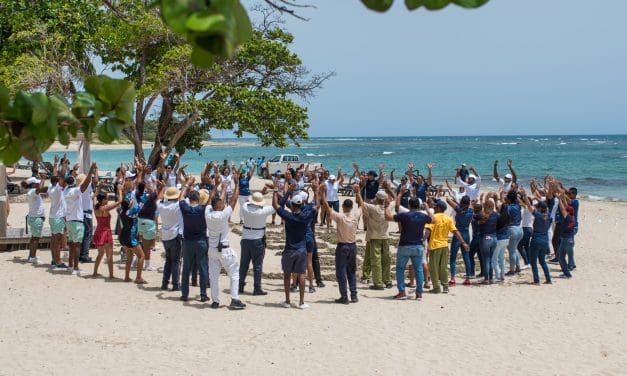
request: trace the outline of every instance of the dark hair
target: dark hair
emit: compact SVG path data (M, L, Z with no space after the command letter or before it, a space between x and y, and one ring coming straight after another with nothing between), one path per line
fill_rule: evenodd
M571 187L570 189L569 187L569 192L575 195L576 197L578 193L578 189L575 187Z
M517 198L518 196L516 191L512 190L510 190L507 194L507 196L506 196L509 203L513 204L517 202Z
M420 199L415 197L411 197L408 202L409 208L412 209L419 209L420 207Z
M460 201L460 206L465 207L469 207L471 201L469 196L466 195L462 197Z
M50 180L51 182L51 184L57 184L59 181L59 177L57 176L52 176Z
M136 198L138 202L141 202L141 199L143 194L145 190L145 182L142 181L137 184L136 193Z
M198 191L192 190L194 191L189 192L188 194L188 198L190 201L194 201L198 202L200 199L200 195Z
M220 197L214 197L211 202L211 207L215 209L216 205L220 202L222 201Z
M109 196L105 193L99 193L96 198L97 202L95 206L95 209L98 210L103 205L102 201L106 200L108 197Z
M352 209L353 207L353 201L349 199L345 199L342 204L343 207Z
M75 178L72 176L70 176L65 179L65 183L69 186L74 185L75 183Z

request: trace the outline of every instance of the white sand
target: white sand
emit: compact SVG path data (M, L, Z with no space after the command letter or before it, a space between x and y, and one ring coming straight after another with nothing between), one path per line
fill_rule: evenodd
M391 300L397 290L371 291L359 283L360 303L345 306L331 303L339 294L335 281L305 297L311 308L305 311L277 307L283 299L282 280L264 279L267 296L241 295L247 306L245 311L211 310L208 303L178 301L179 293L159 291L161 273L146 272L147 287L49 272L48 266L24 264L28 251L0 253L0 375L77 374L99 375L120 374L349 374L467 374L598 374L617 375L627 373L627 247L623 241L627 217L627 204L584 201L582 205L576 252L577 269L572 280L558 279L558 266L550 265L554 279L554 285L531 286L531 270L524 271L520 277L508 278L504 285L453 287L448 295L425 295L423 302ZM263 272L280 272L280 265L276 250L268 250ZM26 210L25 204L13 204L10 223L20 223ZM221 304L229 304L227 277L221 276ZM48 251L39 251L39 257L46 262L50 259ZM190 298L198 296L198 288L190 287ZM124 276L120 265L116 265L116 276ZM330 257L332 250L322 250L322 257ZM157 267L163 264L161 257L154 257ZM238 236L232 235L231 244L238 244ZM252 279L249 275L247 291L252 290ZM93 264L86 264L83 269L90 272Z

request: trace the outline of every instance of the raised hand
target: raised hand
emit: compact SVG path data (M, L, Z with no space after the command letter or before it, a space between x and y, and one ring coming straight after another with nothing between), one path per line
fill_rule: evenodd
M159 155L161 160L165 161L167 157L167 154L165 152L161 152Z
M430 171L434 166L434 164L432 163L428 163L427 166L427 167Z
M510 167L512 166L512 161L513 160L509 159L507 161L507 166Z
M358 184L354 184L352 187L353 192L358 193L360 188Z
M55 154L54 157L54 163L52 163L56 166L58 164L59 160L59 156Z
M384 164L379 164L379 171L383 171L384 169Z
M493 164L496 166L497 164L498 166L498 160L495 160Z

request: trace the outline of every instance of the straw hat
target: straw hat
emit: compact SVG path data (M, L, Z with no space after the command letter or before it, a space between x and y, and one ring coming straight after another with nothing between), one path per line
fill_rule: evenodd
M262 206L266 203L265 202L263 194L259 192L254 192L249 198L249 202L250 202L257 205Z
M209 191L205 189L203 189L199 190L199 192L200 197L199 202L200 205L207 205L210 195Z
M180 194L179 190L175 187L168 187L166 190L164 195L165 199L170 200L178 199L178 198Z
M76 179L76 184L79 186L81 186L87 177L85 174L79 174Z

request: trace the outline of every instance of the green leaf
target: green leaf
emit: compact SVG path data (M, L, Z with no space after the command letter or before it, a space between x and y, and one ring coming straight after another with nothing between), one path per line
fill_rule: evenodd
M18 91L15 98L12 110L12 117L22 123L29 123L31 119L32 113L32 104L30 96L26 93L22 91Z
M253 36L253 31L249 16L246 10L239 1L235 1L233 5L233 14L235 21L235 32L234 39L236 43L240 45L249 40Z
M405 4L408 10L414 10L422 6L423 6L423 0L405 0Z
M99 76L91 76L86 79L84 83L84 88L85 86L86 91L92 94L96 97L98 97L102 87L104 79L102 75L97 75Z
M191 55L191 60L194 65L203 68L207 68L211 67L214 63L215 59L214 54L206 50L201 47L196 45L193 49Z
M125 122L131 122L132 120L133 108L135 96L135 92L132 83L126 80L108 79L103 82L100 99L105 103L110 105L111 109L115 109L116 115L117 118Z
M450 0L423 0L423 3L426 8L430 10L437 10L445 8L450 2Z
M199 12L191 15L186 21L185 26L190 30L198 32L217 33L225 33L227 30L227 26L225 16L221 14L210 14L206 12Z
M384 12L388 10L392 5L393 4L393 0L361 0L364 5L368 8L372 10L380 12Z
M461 7L468 8L477 8L482 6L488 2L490 0L452 0L453 3Z
M32 126L29 127L33 135L39 139L55 139L57 132L57 114L51 106L48 97L42 93L33 93L31 96L31 100L33 105L32 110L32 118L31 120Z
M21 157L21 153L20 149L19 144L16 140L14 140L9 144L2 150L0 150L0 162L6 165L10 165L15 163L19 161Z
M0 84L0 113L5 112L6 112L9 106L10 96L9 98L9 93L8 89L4 86Z
M55 95L49 98L51 110L55 112L58 122L66 122L72 124L79 124L79 123L75 116L74 116L64 98L58 95Z
M96 100L93 94L85 92L79 92L75 94L73 104L73 108L86 108L91 110L95 105Z
M186 31L186 23L190 10L190 1L176 0L161 0L161 15L164 21L171 29L177 33L184 34Z
M70 142L70 138L67 130L63 127L60 127L58 131L58 136L59 142L63 145L68 146Z
M122 135L122 131L125 126L125 123L113 118L111 118L106 121L106 127L107 131L109 134L111 136L115 139L119 139Z
M113 138L108 132L108 130L105 124L103 124L98 127L97 132L97 133L99 140L103 142L108 144L112 143L114 139Z

